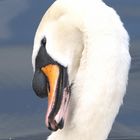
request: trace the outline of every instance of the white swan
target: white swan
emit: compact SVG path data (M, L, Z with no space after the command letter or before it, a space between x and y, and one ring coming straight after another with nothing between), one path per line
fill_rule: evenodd
M48 93L48 109L46 117L46 124L48 128L57 131L52 133L47 140L105 140L108 136L115 118L123 101L124 94L125 94L131 58L129 52L129 37L118 15L113 9L109 7L101 0L56 0L54 3L44 15L35 35L34 45L32 59L33 66L35 74L33 81L33 87L38 96L45 97Z

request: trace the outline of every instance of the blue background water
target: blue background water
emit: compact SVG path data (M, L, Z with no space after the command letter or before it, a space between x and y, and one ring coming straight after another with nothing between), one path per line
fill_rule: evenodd
M45 99L41 99L37 98L31 88L32 74L31 58L34 35L37 27L44 13L54 0L42 0L38 1L32 0L26 0L22 1L16 0L1 0L0 3L0 140L11 138L20 137L25 137L29 135L28 139L31 139L31 136L33 140L38 137L44 139L49 131L45 128L44 119L45 121L46 108L47 104ZM106 3L116 9L124 23L125 26L129 33L131 38L131 42L130 49L132 57L132 65L129 77L129 83L127 93L122 107L111 132L110 137L136 137L140 136L140 39L140 0L106 0Z

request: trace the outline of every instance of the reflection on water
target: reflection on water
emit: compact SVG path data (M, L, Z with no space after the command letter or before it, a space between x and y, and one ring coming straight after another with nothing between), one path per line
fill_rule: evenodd
M47 104L45 99L42 100L36 97L32 90L31 84L32 76L31 58L32 48L32 44L34 36L35 31L42 16L46 9L52 1L37 1L31 0L29 1L25 0L24 2L16 0L6 1L0 1L0 19L2 19L0 23L0 86L0 140L7 140L11 138L14 138L18 140L45 140L45 139L49 132L45 127L44 120L46 109ZM131 47L130 49L132 57L132 67L131 67L129 83L126 98L125 96L124 104L121 109L120 113L113 127L110 137L135 137L140 136L140 94L139 95L140 87L139 85L140 81L140 40L139 42L140 34L139 26L140 24L140 9L134 7L137 7L138 3L140 4L139 0L122 0L115 1L111 0L107 0L108 4L111 5L117 9L123 20L128 31L129 31L131 38ZM6 12L7 7L11 12Z

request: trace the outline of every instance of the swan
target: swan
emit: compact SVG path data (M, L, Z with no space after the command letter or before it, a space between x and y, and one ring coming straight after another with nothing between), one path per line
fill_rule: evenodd
M36 32L34 42L32 57L32 62L34 73L32 85L34 90L39 97L48 97L48 107L45 121L48 128L54 132L48 137L48 140L106 140L112 127L115 118L119 111L119 109L123 102L123 98L125 94L127 85L131 57L129 53L129 36L120 19L120 18L114 9L108 6L101 0L56 0L48 10L43 17Z

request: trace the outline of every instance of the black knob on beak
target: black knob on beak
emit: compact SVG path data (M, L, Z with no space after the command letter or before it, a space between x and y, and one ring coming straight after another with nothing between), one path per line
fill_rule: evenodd
M42 98L49 96L48 95L49 89L49 85L48 78L43 74L41 70L36 70L38 71L35 71L32 83L33 90L35 91L36 95Z

